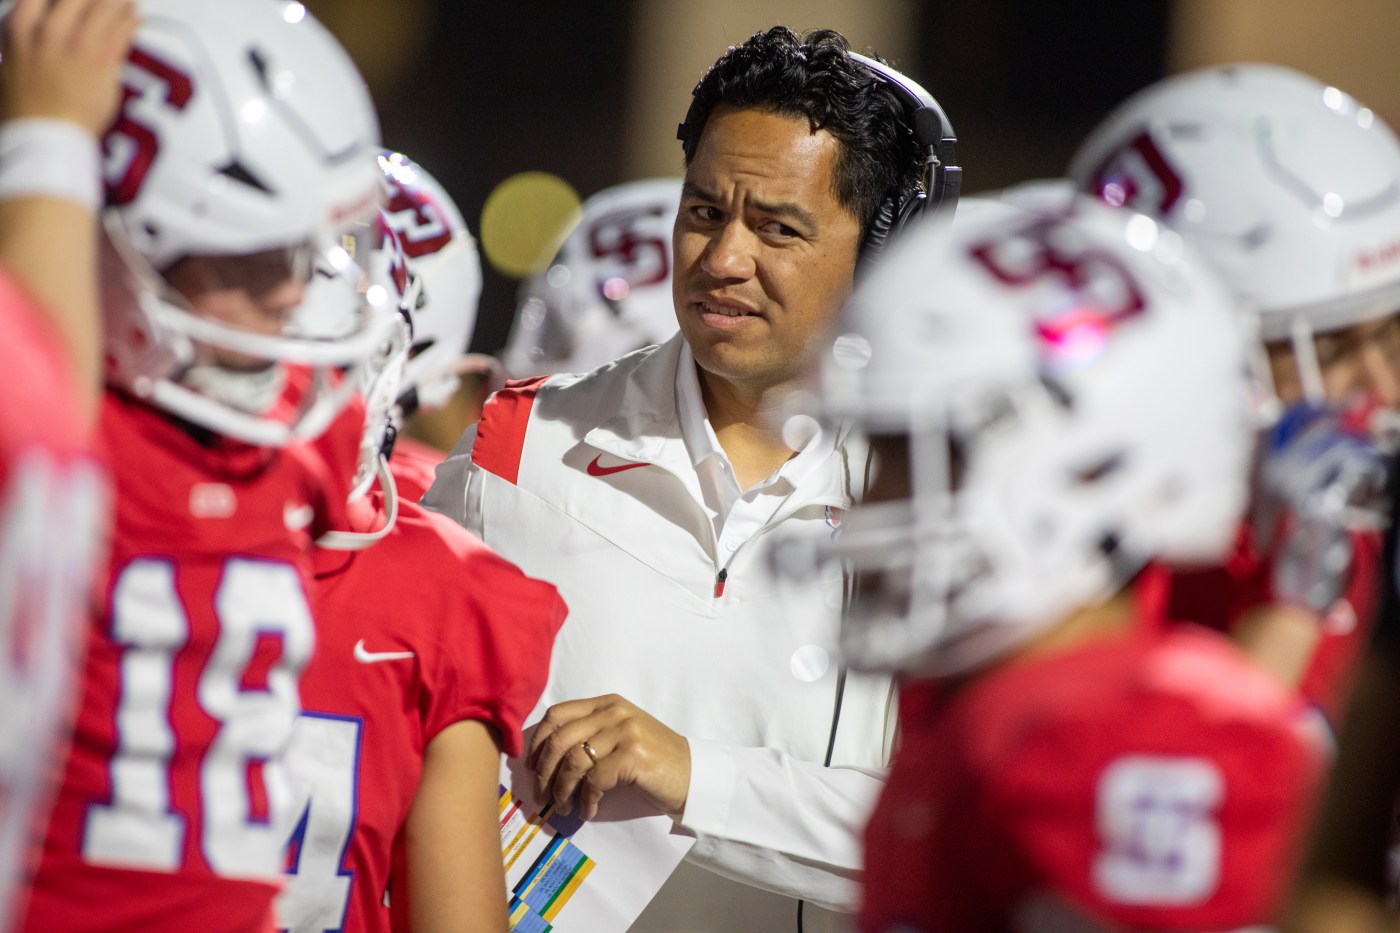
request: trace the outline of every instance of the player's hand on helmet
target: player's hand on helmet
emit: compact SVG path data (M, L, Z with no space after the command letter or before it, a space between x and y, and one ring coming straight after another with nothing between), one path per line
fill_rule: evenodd
M1273 595L1277 600L1323 613L1343 594L1351 576L1352 534L1376 531L1384 526L1388 513L1388 478L1390 461L1354 412L1302 403L1287 410L1264 439L1258 468L1254 525L1260 547L1273 560Z
M121 99L120 69L127 56L138 19L135 0L17 0L4 24L3 62L0 66L0 115L4 118L40 117L69 120L98 137L112 122Z
M622 785L631 785L660 811L674 816L684 812L690 781L689 741L621 696L609 695L556 704L549 708L533 735L526 760L536 776L536 794L542 802L552 800L558 813L571 813L576 800L580 817L587 820L595 817L604 794Z

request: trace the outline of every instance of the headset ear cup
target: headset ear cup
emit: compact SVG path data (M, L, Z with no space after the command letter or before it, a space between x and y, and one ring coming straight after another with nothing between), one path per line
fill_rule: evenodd
M895 197L887 195L881 201L869 223L860 253L862 263L871 263L878 261L899 218L899 206Z

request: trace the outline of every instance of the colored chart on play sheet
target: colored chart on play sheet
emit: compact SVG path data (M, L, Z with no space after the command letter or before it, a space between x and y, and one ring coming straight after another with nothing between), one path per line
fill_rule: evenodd
M580 821L551 816L549 806L539 813L532 813L524 809L507 789L500 787L502 849L508 878L515 877L517 865L524 865L524 873L511 885L509 909L511 930L520 933L547 933L553 929L552 922L593 869L595 863L565 835L579 827ZM530 856L534 857L525 865L522 860ZM539 840L543 847L531 844Z
M519 758L508 758L503 762L499 788L500 833L511 933L615 933L628 929L660 889L694 842L693 836L680 832L670 817L660 814L630 787L621 787L605 795L595 819L584 823L574 814L558 815L551 804L537 805L534 796L535 777Z

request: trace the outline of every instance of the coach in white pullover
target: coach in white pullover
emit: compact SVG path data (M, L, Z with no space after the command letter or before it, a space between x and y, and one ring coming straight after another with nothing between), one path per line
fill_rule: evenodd
M836 567L799 587L774 581L767 551L776 535L830 537L862 471L828 433L785 441L777 416L788 392L807 382L852 281L871 220L886 192L911 186L919 162L897 98L828 31L800 39L778 26L727 53L703 78L681 134L688 165L674 240L678 336L593 371L516 384L497 394L437 475L424 503L459 519L505 557L558 586L571 611L558 640L531 755L544 792L590 818L607 792L626 784L698 841L632 930L748 931L841 929L857 901L861 829L878 794L893 735L894 695L888 679L843 673L835 655L843 583Z

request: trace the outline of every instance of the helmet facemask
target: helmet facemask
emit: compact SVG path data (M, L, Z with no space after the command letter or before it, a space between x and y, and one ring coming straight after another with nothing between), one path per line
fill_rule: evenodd
M955 403L912 417L914 427L901 444L877 443L877 466L893 458L895 472L908 472L910 489L906 497L863 504L847 518L837 544L851 567L861 573L843 643L854 666L914 671L926 675L958 674L983 665L1081 606L1112 597L1145 563L1149 544L1130 540L1131 530L1114 519L1133 503L1145 500L1156 477L1124 468L1128 459L1116 439L1082 428L1071 415L1065 395L1051 381L1037 380L960 395ZM879 473L871 493L881 495Z
M374 226L372 235L360 256L368 270L357 280L357 289L364 293L366 303L385 308L394 323L386 340L377 347L368 365L356 375L354 384L364 399L365 415L348 502L354 503L368 494L376 479L385 498L385 521L373 532L330 531L317 540L318 546L338 550L359 550L388 535L397 517L397 490L387 463L403 419L401 397L414 334L413 317L423 295L423 279L409 268L400 239L381 217ZM338 315L345 306L343 280L331 279L319 281L301 316L308 327L334 331L345 325Z
M1274 339L1268 345L1268 370L1275 395L1281 406L1298 402L1346 407L1366 405L1393 412L1400 403L1400 314L1393 313L1328 330L1319 330L1303 316L1292 318L1286 337Z
M335 332L304 329L292 313L315 271L327 276L357 280L359 273L342 247L330 242L306 243L240 256L193 256L174 261L162 275L132 245L118 213L104 213L103 283L106 324L122 338L109 340L109 380L185 420L223 436L260 446L278 446L320 434L354 391L352 372L368 364L371 355L388 337L393 320L346 288L347 305ZM254 314L257 323L221 319L220 306Z
M360 550L373 544L389 534L396 522L398 509L396 484L389 468L388 462L401 422L397 402L408 353L410 330L407 320L400 317L390 340L382 346L372 362L363 393L366 411L348 502L353 503L364 498L377 481L384 498L384 519L379 528L371 532L329 531L316 540L318 546L333 550Z

